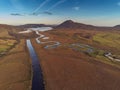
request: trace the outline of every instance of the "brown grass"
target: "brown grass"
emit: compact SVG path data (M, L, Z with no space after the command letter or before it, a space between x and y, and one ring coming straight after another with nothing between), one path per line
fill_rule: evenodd
M119 69L109 65L94 60L94 58L88 56L80 52L73 51L73 50L68 48L64 46L58 47L60 48L46 50L46 49L43 48L43 46L36 43L35 40L32 40L33 45L39 57L43 72L44 76L46 90L119 90L120 88L120 71ZM63 43L61 44L66 44L75 42L79 42L78 41L83 43L85 42L89 44L91 44L88 39L85 39L89 42L83 41L80 40L82 39L75 40L71 39L71 38L74 33L81 31L77 31L75 32L74 30L72 31L55 31L55 33L48 31L50 32L44 32L44 34L50 37L50 40L59 41ZM68 35L67 37L63 35L61 36L60 34L55 35L56 33L56 32L59 33L59 32L63 32ZM93 31L89 33L92 33L94 36L95 31Z
M0 58L0 90L30 90L31 88L31 64L29 56L27 53L27 51L25 49L25 40L21 40L20 44L19 44L14 48L5 56Z

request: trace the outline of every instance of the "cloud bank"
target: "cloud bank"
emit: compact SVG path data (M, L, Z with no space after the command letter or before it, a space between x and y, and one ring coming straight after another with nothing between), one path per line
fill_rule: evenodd
M25 16L19 13L12 13L9 15L16 16Z
M77 11L81 8L77 6L72 8L74 9L75 10Z
M65 2L66 1L68 0L61 0L59 1L52 6L46 11L48 11L55 8L56 7L61 4Z
M40 6L36 8L33 12L34 13L35 13L40 9L51 0L45 0L44 2L39 5Z

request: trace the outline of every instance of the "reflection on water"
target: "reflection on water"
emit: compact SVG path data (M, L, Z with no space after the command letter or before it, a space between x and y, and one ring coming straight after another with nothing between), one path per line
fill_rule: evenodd
M43 81L44 83L43 78L42 72L39 62L39 60L32 45L30 40L28 40L26 41L27 45L27 46L29 50L29 51L32 61L33 75L33 76L32 80L33 78L32 83L32 90L44 90L44 86Z

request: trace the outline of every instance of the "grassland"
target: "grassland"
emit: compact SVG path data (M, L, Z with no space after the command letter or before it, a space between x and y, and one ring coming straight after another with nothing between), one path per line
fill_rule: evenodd
M16 40L8 39L0 39L0 53L8 52L6 51L8 50L16 44L18 42Z
M25 40L21 40L21 42L14 48L8 52L5 56L1 57L0 58L0 90L31 90L31 67L29 55L28 55L26 50L25 47Z
M50 41L58 41L62 44L57 48L53 49L44 49L44 46L36 43L35 39L32 39L32 43L38 56L40 60L40 63L42 67L45 82L45 86L46 90L93 90L117 90L120 88L119 83L120 85L120 79L119 74L120 76L120 71L118 67L115 66L118 65L118 61L117 63L112 62L104 56L105 51L109 51L113 52L113 50L109 46L100 44L95 42L93 39L93 37L102 32L107 34L109 32L99 31L79 30L52 30L54 31L40 32L43 34L49 37L50 37ZM86 52L90 48L94 49L92 53ZM105 49L101 48L104 46L105 46ZM118 49L116 49L116 52L120 50ZM71 49L71 47L72 43L73 45ZM77 42L77 46L75 45Z
M111 52L116 56L120 55L119 54L120 48L119 44L120 37L118 32L97 31L91 30L93 31L87 30L52 30L54 31L40 32L43 34L51 38L50 39L49 41L58 41L62 44L58 47L53 49L48 49L42 48L45 46L36 43L35 38L31 40L37 54L39 58L43 73L44 78L45 88L47 90L119 90L120 88L120 70L119 68L120 64L117 62L113 62L103 56L105 52ZM31 90L31 75L32 77L31 68L31 64L28 52L26 48L25 41L25 39L20 39L21 38L29 38L30 34L29 36L15 34L17 31L13 34L10 31L10 34L16 37L21 40L19 44L18 44L8 52L7 53L4 57L0 57L0 90ZM16 42L14 37L10 36L9 35L7 30L6 32L2 32L2 33L4 37L0 37L1 52L5 51L9 48L14 45L15 41ZM32 37L36 37L36 35L31 33ZM71 47L72 43L73 45L71 49ZM75 45L77 42L77 46ZM46 41L48 40L43 40Z
M13 37L9 35L8 31L11 30L12 31L14 29L6 27L5 27L1 26L3 27L0 27L0 38L13 38Z
M102 45L105 45L110 47L114 47L120 49L120 34L118 33L99 33L101 34L96 34L93 38L94 41Z
M0 90L31 90L31 64L28 52L26 48L25 39L21 39L19 42L18 38L12 37L14 36L9 35L9 32L19 32L14 28L8 27L4 26L6 27L1 27L0 30Z
M53 40L59 41L61 42L63 46L71 47L72 44L80 44L78 45L73 45L72 48L73 50L81 52L101 62L105 62L104 63L116 66L116 65L119 66L119 62L117 62L117 63L110 60L105 57L104 54L108 52L111 52L114 56L119 57L120 55L120 33L119 31L115 32L117 31L102 31L90 30L92 31L88 30L55 30L53 31L48 31L46 35L50 35ZM91 51L93 52L90 52Z

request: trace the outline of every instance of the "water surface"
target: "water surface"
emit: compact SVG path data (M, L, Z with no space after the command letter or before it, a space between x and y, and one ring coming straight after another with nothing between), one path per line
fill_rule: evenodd
M26 41L27 45L27 48L28 46L29 51L32 61L33 75L33 76L32 80L33 78L32 83L32 90L44 90L44 84L42 72L40 65L40 63L37 55L36 54L36 53L32 45L30 40L28 40Z

